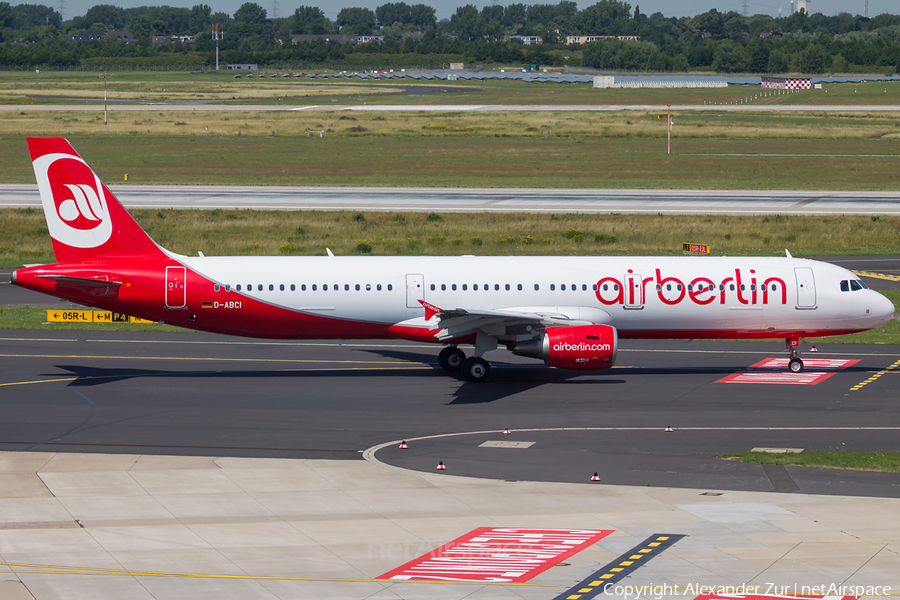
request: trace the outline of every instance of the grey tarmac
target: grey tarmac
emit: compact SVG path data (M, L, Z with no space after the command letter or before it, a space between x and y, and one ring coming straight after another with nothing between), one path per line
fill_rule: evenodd
M254 209L259 210L354 210L404 212L527 212L536 213L719 214L742 215L777 214L858 214L867 215L900 214L900 194L893 192L698 190L571 189L443 188L393 188L249 186L149 186L120 184L108 186L126 208ZM0 207L41 207L40 197L35 185L0 185Z

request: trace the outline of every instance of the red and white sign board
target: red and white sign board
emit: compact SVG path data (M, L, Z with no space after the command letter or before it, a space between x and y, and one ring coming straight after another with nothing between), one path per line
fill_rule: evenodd
M807 385L815 385L837 374L833 372L828 373L804 371L800 373L782 372L755 372L735 373L717 381L717 383L760 384Z
M857 359L811 359L803 359L805 369L816 370L843 370L861 361ZM769 358L749 366L750 368L787 369L789 364L789 358Z
M613 530L565 529L488 528L478 528L457 539L378 577L381 580L408 581L470 581L512 583L525 582L553 566L577 553L610 534Z

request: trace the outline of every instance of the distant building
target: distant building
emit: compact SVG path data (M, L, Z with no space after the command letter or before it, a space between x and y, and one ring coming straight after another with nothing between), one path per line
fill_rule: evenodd
M258 70L258 64L228 64L226 69L233 70Z
M151 41L152 43L157 44L165 44L169 43L170 40L169 40L168 36L152 36Z
M327 42L348 43L355 45L364 44L375 41L382 42L384 36L364 35L332 34L295 34L291 36L293 44L322 40Z
M538 36L512 35L508 36L502 36L501 41L507 42L513 40L519 40L525 45L539 45L543 43L542 37Z
M640 36L612 36L590 35L577 35L573 36L566 36L566 44L582 44L595 41L615 40L632 41L640 41Z
M420 41L424 39L424 32L420 31L406 31L401 35L401 39L405 40L408 39L412 39L416 41Z
M117 30L102 31L94 30L86 30L72 34L71 39L77 41L85 42L92 41L100 41L112 37L118 41L126 44L131 42L135 39L130 32Z

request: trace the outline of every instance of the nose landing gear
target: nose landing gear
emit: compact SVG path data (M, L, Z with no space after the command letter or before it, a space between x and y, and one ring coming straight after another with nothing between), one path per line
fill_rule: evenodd
M803 371L804 367L803 361L799 357L800 352L799 351L800 338L786 338L786 347L789 352L790 359L788 364L789 370L793 373L799 373Z

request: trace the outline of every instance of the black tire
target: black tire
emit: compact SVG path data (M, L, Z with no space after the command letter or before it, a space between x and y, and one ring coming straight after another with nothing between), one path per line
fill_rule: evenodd
M804 365L801 359L797 358L792 358L789 363L789 370L793 373L799 373L803 371Z
M490 374L490 366L484 359L475 357L470 357L463 363L462 370L464 378L471 382L481 382L486 380Z
M461 369L466 359L465 353L457 347L446 347L439 353L439 363L442 368L449 372L455 372Z

